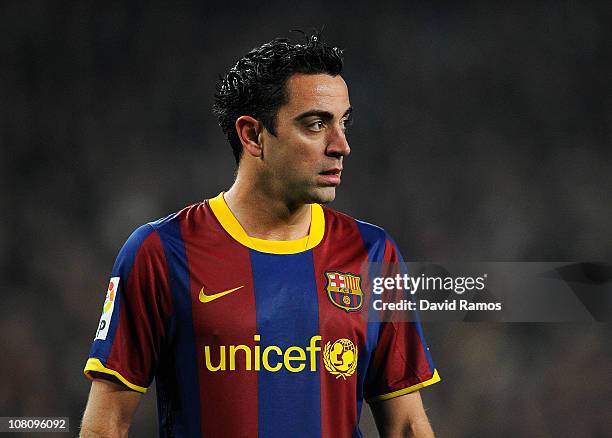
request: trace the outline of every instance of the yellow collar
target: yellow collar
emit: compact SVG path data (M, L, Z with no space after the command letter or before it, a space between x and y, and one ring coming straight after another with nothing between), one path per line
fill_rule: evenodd
M320 243L324 235L325 223L324 215L322 207L318 204L311 204L311 222L309 235L299 239L280 241L259 239L249 236L240 224L225 201L223 195L223 191L217 196L209 200L208 204L221 225L230 236L243 245L247 247L264 253L285 254L290 254L297 253L312 249Z

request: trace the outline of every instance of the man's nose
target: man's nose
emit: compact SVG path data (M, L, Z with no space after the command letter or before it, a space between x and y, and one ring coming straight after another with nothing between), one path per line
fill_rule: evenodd
M328 155L341 156L345 157L349 155L351 150L347 140L345 131L341 127L336 127L330 134L330 138L328 139L327 152Z

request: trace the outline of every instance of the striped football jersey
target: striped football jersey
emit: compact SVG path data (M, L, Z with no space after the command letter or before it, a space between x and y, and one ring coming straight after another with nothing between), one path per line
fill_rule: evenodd
M419 323L381 320L368 315L370 288L363 272L368 263L399 263L402 258L391 238L382 229L312 203L310 234L300 240L270 241L249 237L220 196L188 207L175 214L138 228L123 246L114 265L98 329L84 370L86 375L115 379L133 390L144 393L155 378L158 401L160 437L360 437L358 424L363 400L371 402L403 395L439 381Z

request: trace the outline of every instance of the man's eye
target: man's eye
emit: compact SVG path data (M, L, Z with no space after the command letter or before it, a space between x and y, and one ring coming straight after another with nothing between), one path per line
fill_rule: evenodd
M312 123L307 127L311 130L316 131L320 131L323 129L324 125L322 121L317 121Z
M352 125L352 121L354 121L350 118L346 118L348 119L343 119L341 122L342 127L345 132L348 128L348 127Z

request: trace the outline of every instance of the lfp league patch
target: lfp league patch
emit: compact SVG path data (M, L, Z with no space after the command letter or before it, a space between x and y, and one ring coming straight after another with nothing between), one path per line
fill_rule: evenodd
M117 291L119 284L120 277L112 277L110 280L105 301L103 306L103 310L94 340L106 340L112 317Z

